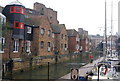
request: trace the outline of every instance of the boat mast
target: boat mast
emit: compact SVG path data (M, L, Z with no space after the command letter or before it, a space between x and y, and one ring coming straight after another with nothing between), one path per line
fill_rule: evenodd
M113 21L113 0L111 3L111 56L112 54L112 33Z
M106 13L106 0L105 1L105 55L107 55L107 25L106 18L107 20L106 16L107 18Z

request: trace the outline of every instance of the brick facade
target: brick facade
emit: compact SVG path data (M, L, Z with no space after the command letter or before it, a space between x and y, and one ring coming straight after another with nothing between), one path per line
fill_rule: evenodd
M57 19L57 11L54 11L54 10L50 8L46 8L46 6L40 3L36 2L35 4L34 2L34 10L35 10L41 15L47 16L50 23L51 24L58 24L59 23Z
M55 51L59 51L59 54L68 54L68 38L66 28L64 24L60 24L56 26L52 26L52 29L55 35L55 42L54 40L55 44Z
M80 37L78 33L75 29L69 29L71 30L67 30L68 38L68 49L70 53L79 53L80 51Z

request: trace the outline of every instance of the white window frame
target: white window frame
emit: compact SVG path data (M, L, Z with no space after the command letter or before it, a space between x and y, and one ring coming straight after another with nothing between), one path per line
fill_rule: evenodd
M32 28L31 27L27 27L27 33L31 34L32 32Z
M55 46L54 42L52 42L52 47L54 51Z
M76 44L76 50L80 49L79 48L79 44Z
M41 41L40 44L40 48L44 48L44 41Z
M5 39L6 38L2 37L0 39L0 47L1 45L0 53L4 53L4 51Z
M26 44L26 52L30 52L31 50L30 51L31 45L31 41L27 41Z
M65 50L66 52L67 50L67 45L68 44L64 44ZM65 46L66 45L66 48Z
M49 29L48 31L48 37L50 37L50 35L51 31Z
M51 50L50 46L50 42L47 42L47 51L50 52Z
M53 32L52 34L52 38L55 38L55 34Z
M14 48L13 52L16 53L18 52L19 48L19 40L15 39L14 40Z
M45 31L45 29L43 28L41 28L41 35L44 35Z

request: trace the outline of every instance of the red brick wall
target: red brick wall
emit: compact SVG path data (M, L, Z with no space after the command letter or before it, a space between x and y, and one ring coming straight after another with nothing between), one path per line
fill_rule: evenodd
M39 37L38 41L39 41L37 45L38 45L39 52L38 50L39 54L38 55L40 56L53 55L52 46L53 38L52 37L52 29L51 29L49 21L47 17L43 16L42 16L40 20L41 24L40 22L40 26L38 30L40 31L42 27L43 28L44 28L45 31L43 36L42 34L41 36L41 32L37 32L39 33L39 36L37 37ZM50 46L51 50L52 51L48 52L47 47L47 43L50 42ZM40 46L40 42L43 41L44 41L44 48L41 48ZM51 31L50 34L50 38L48 35L48 30L50 30Z
M81 39L82 51L86 51L86 43L84 38L82 41Z
M77 42L76 41L76 37L68 37L68 48L69 52L73 52L76 51L76 46Z

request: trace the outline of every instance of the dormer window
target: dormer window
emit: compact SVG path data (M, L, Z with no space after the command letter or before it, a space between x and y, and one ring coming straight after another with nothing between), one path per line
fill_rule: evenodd
M17 29L24 29L24 24L20 22L15 21L14 24L14 28Z

